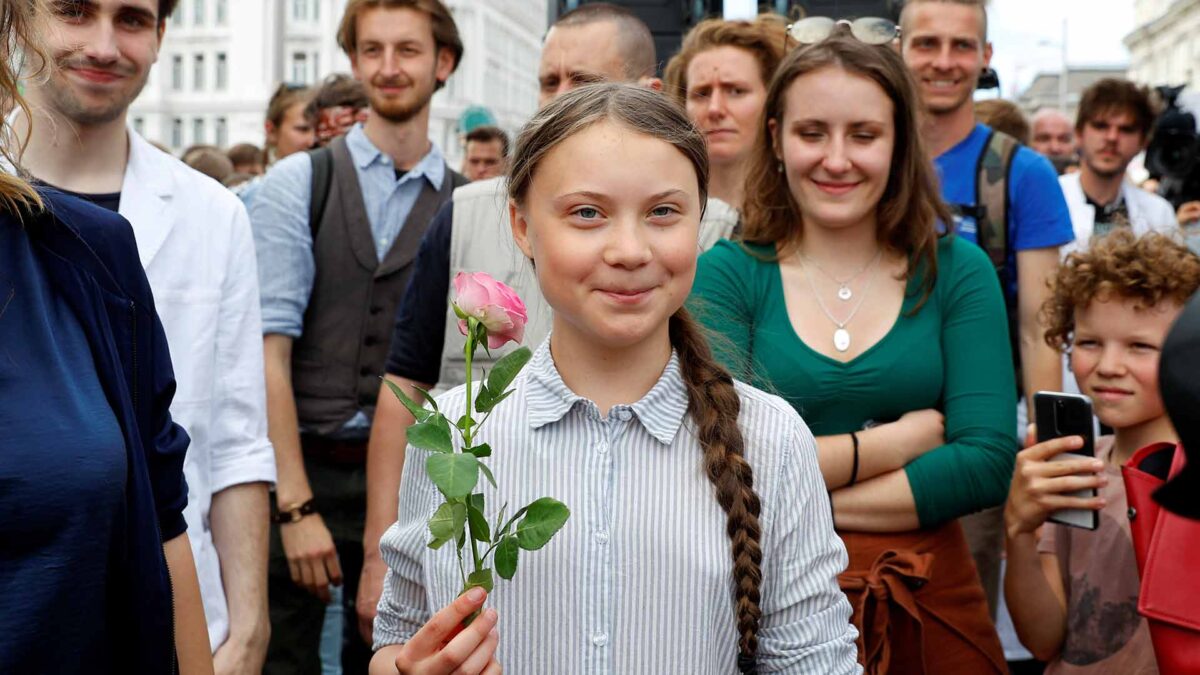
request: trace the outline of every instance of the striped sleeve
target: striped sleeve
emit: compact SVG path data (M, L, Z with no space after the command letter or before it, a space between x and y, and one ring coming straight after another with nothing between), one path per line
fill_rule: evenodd
M856 630L850 622L851 608L837 581L837 576L848 566L848 555L833 526L828 497L818 468L815 439L805 424L796 415L791 428L781 430L780 442L787 446L781 454L773 512L764 535L764 556L763 617L759 634L759 671L764 672L851 674L862 672L857 660Z

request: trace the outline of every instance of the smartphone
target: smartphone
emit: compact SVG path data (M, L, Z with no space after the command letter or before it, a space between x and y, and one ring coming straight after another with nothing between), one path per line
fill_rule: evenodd
M1042 391L1036 393L1034 399L1038 443L1067 436L1081 436L1084 441L1083 446L1076 451L1055 456L1051 461L1057 461L1095 457L1094 444L1093 408L1090 398L1085 395ZM1053 512L1048 520L1060 524L1092 530L1098 529L1099 512L1089 509L1064 509ZM1083 497L1094 497L1098 494L1095 488L1074 492L1070 496Z

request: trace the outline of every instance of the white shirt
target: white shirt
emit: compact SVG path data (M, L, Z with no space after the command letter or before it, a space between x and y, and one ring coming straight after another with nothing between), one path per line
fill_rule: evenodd
M169 346L178 387L169 412L192 438L183 467L189 490L186 518L213 651L229 637L228 610L209 519L212 495L229 487L249 482L275 482L274 454L267 435L261 323L255 250L246 211L239 199L220 184L154 147L130 128L130 152L118 210L133 226L140 253Z
M516 380L515 393L496 408L475 441L489 443L495 453L484 461L495 474L499 493L481 478L476 490L484 494L489 523L507 501L509 514L544 495L563 501L572 513L564 527L541 551L521 551L514 580L498 579L488 601L501 615L497 659L508 673L686 673L693 675L736 672L737 642L731 551L725 515L705 474L677 355L673 356L656 385L638 403L616 406L603 418L595 404L573 393L559 376L546 341ZM860 674L850 606L835 577L848 566L847 552L834 530L812 434L794 410L781 399L739 383L740 425L761 507L763 561L757 660L758 672ZM462 585L453 542L431 551L427 519L443 501L425 472L426 451L409 447L400 489L399 520L383 536L380 549L388 568L375 626L375 647L407 641L430 616L458 596ZM436 398L441 411L456 420L465 408L461 385Z
M1123 181L1121 188L1121 195L1127 209L1133 234L1137 237L1152 231L1161 232L1176 232L1179 228L1175 213L1169 202L1161 197ZM1080 181L1080 172L1062 175L1059 179L1069 210L1076 241L1060 247L1060 255L1064 258L1071 252L1087 248L1094 231L1095 217L1095 207L1088 203Z

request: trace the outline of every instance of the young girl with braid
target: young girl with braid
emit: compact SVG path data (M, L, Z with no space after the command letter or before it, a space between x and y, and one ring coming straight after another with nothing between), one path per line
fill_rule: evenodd
M819 463L832 500L834 521L851 559L839 582L853 605L861 658L869 674L1007 673L1004 658L958 517L1004 501L1017 445L1011 422L1015 414L1015 388L1003 301L994 269L981 249L954 236L939 236L936 222L950 222L919 134L915 88L900 57L885 45L864 44L848 33L836 33L818 44L799 48L783 60L768 90L757 160L748 179L742 243L720 242L700 259L691 309L724 339L714 344L734 375L780 395L802 414L815 433Z
M496 448L490 462L504 495L486 494L489 508L552 494L571 508L570 521L545 549L523 558L515 580L498 584L480 618L455 636L453 626L484 603L482 590L456 597L462 581L452 549L429 550L426 521L440 501L421 461L405 461L398 520L381 540L382 554L389 567L375 625L374 673L512 672L517 673L694 673L773 672L857 674L849 605L835 582L847 559L833 528L812 434L784 401L737 382L713 360L706 342L682 306L692 286L708 168L704 141L682 111L658 93L628 85L592 85L565 95L538 113L518 138L509 189L515 245L532 261L542 291L554 311L553 330L515 382L516 393L499 406L478 440ZM461 415L462 393L456 389L437 399L445 415Z

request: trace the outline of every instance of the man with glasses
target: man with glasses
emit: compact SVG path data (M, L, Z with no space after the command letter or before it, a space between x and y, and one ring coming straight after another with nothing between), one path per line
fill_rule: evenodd
M984 0L908 0L901 14L901 53L913 76L926 113L922 134L942 180L942 195L956 212L955 232L985 248L997 267L1010 316L1010 329L1020 365L1019 384L1025 393L1062 390L1060 356L1042 339L1043 329L1037 316L1050 291L1047 282L1059 264L1058 248L1074 239L1068 210L1053 167L1045 158L1005 137L993 137L992 129L975 121L972 98L980 76L991 60L992 46L987 40L987 16ZM994 614L998 588L999 549L1002 544L1002 514L999 507L964 522ZM995 162L989 180L979 181L981 161ZM1019 437L1024 438L1024 420L1018 419Z
M349 57L355 77L364 85L371 110L369 117L324 148L287 157L270 170L250 206L260 268L269 425L279 467L269 573L271 639L264 673L320 673L318 646L330 586L344 583L344 616L352 618L362 559L362 539L366 500L366 448L395 312L413 267L417 247L433 215L465 179L452 171L428 136L431 98L458 66L464 49L453 17L441 0L348 0L340 25L337 42ZM346 675L366 674L371 652L353 621L345 621L341 664Z

